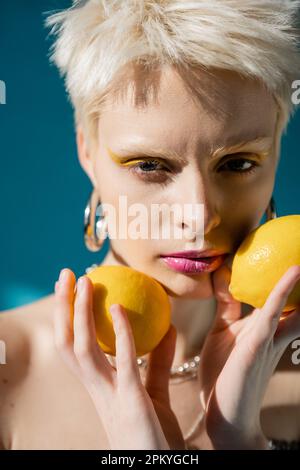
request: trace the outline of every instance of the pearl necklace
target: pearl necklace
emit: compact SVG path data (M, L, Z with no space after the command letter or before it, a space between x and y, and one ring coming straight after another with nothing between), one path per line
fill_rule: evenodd
M172 367L170 371L170 379L176 379L176 383L180 383L185 380L192 379L197 377L198 368L200 361L200 356L196 355L191 359L178 366ZM144 358L137 358L137 362L140 367L147 367L147 360Z
M196 378L199 366L200 360L200 356L196 355L182 364L181 365L172 367L170 371L170 378L172 379L172 383L180 383L184 381ZM139 357L137 361L138 366L142 368L147 368L147 359ZM89 267L85 269L86 274L100 265L94 263ZM107 358L112 358L113 356L106 354Z

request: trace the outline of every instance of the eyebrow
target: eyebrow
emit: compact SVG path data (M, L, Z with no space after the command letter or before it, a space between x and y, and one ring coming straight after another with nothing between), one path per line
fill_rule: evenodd
M232 153L243 150L247 147L250 152L262 152L266 156L272 148L273 144L273 138L269 136L261 136L255 138L251 140L242 140L235 144L221 146L215 150L211 155L212 159L216 158L220 156L220 154L227 153Z
M141 154L156 158L162 158L163 156L183 164L187 163L186 159L174 150L161 148L152 148L142 144L128 144L128 146L121 147L118 153L113 151L108 146L107 149L110 155L119 159L120 162L125 161L132 157L141 156ZM219 147L209 155L209 159L213 159L218 157L224 153L230 153L245 149L243 148L250 147L248 151L255 152L263 152L267 155L273 144L273 139L269 136L260 136L250 140L240 140L234 144L227 144ZM230 141L236 141L239 139L230 139ZM125 155L118 155L119 152Z
M142 154L156 158L161 158L164 156L172 160L176 160L181 163L186 163L186 160L174 150L169 150L162 148L153 148L139 144L132 144L127 147L123 147L119 149L119 153L123 153L126 155L120 155L116 152L112 151L108 146L107 149L110 155L117 157L121 161L127 160L127 159L135 156L139 156Z

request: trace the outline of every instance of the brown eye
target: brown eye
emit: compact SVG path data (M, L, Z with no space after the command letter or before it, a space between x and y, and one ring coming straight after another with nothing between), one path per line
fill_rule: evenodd
M221 166L219 170L224 171L228 171L238 173L250 173L254 171L258 165L256 162L246 159L239 158L239 159L230 160Z

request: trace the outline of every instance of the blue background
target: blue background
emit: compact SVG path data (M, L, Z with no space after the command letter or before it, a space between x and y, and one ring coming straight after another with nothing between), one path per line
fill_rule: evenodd
M71 6L71 0L62 0L15 0L0 3L0 80L5 81L7 88L7 105L0 105L0 153L1 161L0 184L1 223L0 238L0 311L26 304L51 293L60 270L64 267L72 268L77 278L91 263L100 263L109 246L106 242L102 253L90 253L85 247L83 239L83 217L84 209L92 187L90 181L81 168L77 158L72 110L64 89L63 82L54 66L49 65L48 57L51 41L43 25L46 12ZM299 183L300 167L298 140L300 125L299 111L290 124L287 135L283 138L281 159L274 193L278 215L299 213L300 187Z

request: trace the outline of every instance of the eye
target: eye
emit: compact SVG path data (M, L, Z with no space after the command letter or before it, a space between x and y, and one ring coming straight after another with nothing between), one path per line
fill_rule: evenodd
M149 159L150 160L141 161L135 164L131 165L130 164L130 168L136 170L140 170L140 173L153 173L161 171L168 171L168 170L159 160ZM159 167L160 164L160 169Z
M151 158L144 158L146 159L137 158L132 161L128 162L127 168L129 172L133 172L134 175L148 183L158 184L163 187L167 185L172 179L172 171L168 166L164 164L158 159L153 157Z
M218 172L221 171L227 171L242 174L248 174L254 172L258 166L258 163L252 160L247 159L243 158L235 158L237 159L233 159L229 160L222 165L221 166L218 170Z

